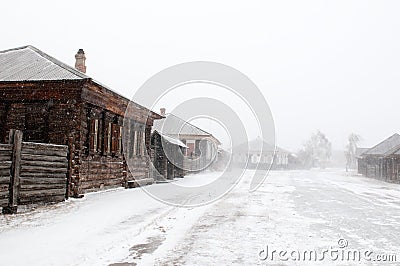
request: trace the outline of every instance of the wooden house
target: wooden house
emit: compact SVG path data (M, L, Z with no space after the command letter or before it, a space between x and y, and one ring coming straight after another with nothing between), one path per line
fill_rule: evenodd
M184 157L184 169L195 172L201 169L203 170L213 165L217 160L218 146L222 143L210 133L190 123L171 113L165 113L165 109L163 107L160 111L161 115L165 117L165 119L154 121L153 131L154 130L166 136L180 140L186 147Z
M151 182L149 175L149 158L148 153L151 129L154 119L163 118L158 114L150 111L144 107L134 103L137 111L128 118L129 122L130 147L123 147L122 140L122 129L125 111L130 101L99 82L86 75L85 54L81 48L75 56L76 63L74 68L63 63L32 46L25 46L0 52L0 142L7 142L8 132L12 129L18 129L23 131L24 141L58 144L67 144L71 146L70 154L73 160L74 166L69 178L71 196L76 196L82 193L107 187L125 186L131 180L143 180L143 184ZM126 162L123 152L134 162L136 168L133 174L126 170Z
M289 169L289 163L290 153L283 149L270 144L259 137L244 144L242 144L235 148L235 152L232 154L233 158L233 165L240 167L245 167L249 169L254 169L258 166L258 169L276 169Z
M183 156L186 152L187 146L183 142L178 139L162 134L155 130L151 136L151 157L154 168L153 174L153 178L157 180L173 179L179 177L185 177L186 172L183 168Z
M380 143L364 152L358 156L358 172L366 176L387 181L394 182L400 182L400 134L395 134Z
M357 147L356 150L355 159L356 157L356 168L360 174L366 175L366 166L363 154L369 150L371 148L363 148Z

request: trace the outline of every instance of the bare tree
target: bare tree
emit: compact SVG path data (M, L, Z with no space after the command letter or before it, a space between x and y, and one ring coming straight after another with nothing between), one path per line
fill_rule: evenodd
M316 167L325 168L329 162L331 157L331 144L325 135L325 134L318 130L317 133L313 134L309 140L305 143L303 149L299 153L299 158L302 162L303 166L307 168Z
M356 164L356 154L358 146L359 141L360 143L361 138L358 134L352 133L351 133L348 138L348 144L347 144L345 153L346 157L346 170L347 172L350 167L350 169L355 168Z

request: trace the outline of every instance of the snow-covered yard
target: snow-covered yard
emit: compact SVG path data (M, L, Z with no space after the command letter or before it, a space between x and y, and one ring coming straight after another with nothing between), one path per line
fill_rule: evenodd
M330 247L338 247L338 239L346 242L349 249L374 251L372 256L379 254L397 254L397 261L400 261L400 186L356 176L333 170L321 171L272 171L265 183L254 193L248 193L251 172L247 173L240 184L225 197L209 205L193 208L183 208L168 206L153 199L140 189L118 189L88 194L82 199L72 199L60 204L40 207L14 216L0 216L0 265L107 265L111 264L134 265L238 265L293 264L294 260L281 261L276 254L273 261L265 256L265 251L298 251L313 250L319 252ZM214 178L220 173L207 173L189 176L175 181L179 184L192 186L199 182ZM319 265L355 264L326 257ZM165 184L155 184L162 189Z

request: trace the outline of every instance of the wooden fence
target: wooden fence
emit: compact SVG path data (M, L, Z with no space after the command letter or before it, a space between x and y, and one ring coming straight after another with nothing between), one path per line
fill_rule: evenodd
M38 143L22 142L22 132L17 130L10 131L9 144L0 144L0 207L3 207L2 212L8 214L17 212L17 206L34 203L63 202L68 195L67 190L67 179L69 167L68 154L68 146Z

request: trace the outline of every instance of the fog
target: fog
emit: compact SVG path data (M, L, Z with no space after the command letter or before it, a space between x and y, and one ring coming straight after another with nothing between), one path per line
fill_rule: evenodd
M235 68L245 74L259 87L266 99L274 116L277 144L295 152L314 131L321 130L331 140L334 149L343 149L346 144L348 135L353 132L359 134L363 139L361 146L371 146L400 130L397 107L399 99L400 48L400 1L251 1L200 1L101 1L85 2L72 0L56 3L52 1L9 1L2 3L0 51L30 44L70 65L74 65L74 55L80 47L86 51L87 74L130 99L142 83L156 73L172 65L195 60L220 62ZM182 99L196 95L181 89L176 91L181 95L162 100L154 108L165 107L170 111ZM222 138L226 135L214 125L205 121L197 121L206 129ZM208 92L209 97L219 97L211 85L207 88L199 85L199 91ZM255 137L259 134L248 119L249 136ZM233 97L223 96L227 103L236 101ZM235 106L238 111L242 110L239 103ZM191 91L197 90L192 86L186 87ZM244 121L247 116L243 110Z

